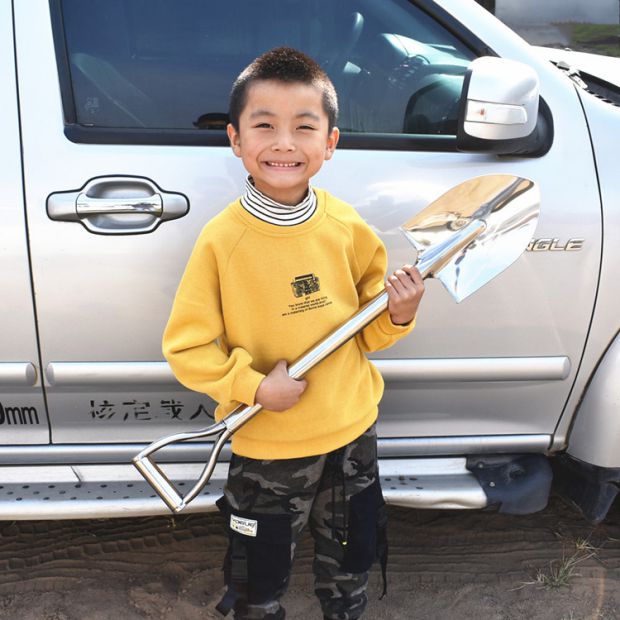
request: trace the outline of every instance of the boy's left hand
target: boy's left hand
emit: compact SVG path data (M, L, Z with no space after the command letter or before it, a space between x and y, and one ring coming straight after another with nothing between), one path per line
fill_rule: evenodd
M417 268L411 265L405 265L401 268L396 270L393 275L387 278L385 287L388 294L388 309L392 323L398 325L405 325L411 322L415 318L418 308L420 302L425 290L424 282Z

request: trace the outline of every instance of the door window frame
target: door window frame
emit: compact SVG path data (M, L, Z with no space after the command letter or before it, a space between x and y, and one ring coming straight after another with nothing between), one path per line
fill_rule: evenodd
M64 134L69 141L83 144L177 146L213 146L230 147L225 130L212 130L204 131L189 129L91 127L78 124L70 68L62 11L62 0L49 0L50 12L64 118ZM348 132L341 132L338 149L440 152L457 152L455 135L429 135L396 133ZM410 4L424 12L464 45L477 57L486 55L498 56L493 50L447 11L431 0L409 0Z

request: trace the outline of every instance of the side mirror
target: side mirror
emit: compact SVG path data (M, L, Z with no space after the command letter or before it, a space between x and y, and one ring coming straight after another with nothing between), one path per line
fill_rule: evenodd
M496 57L481 57L471 63L464 80L457 130L457 149L463 151L484 152L509 155L539 156L549 151L553 138L553 124L549 109L540 98L538 76L532 68L520 62Z

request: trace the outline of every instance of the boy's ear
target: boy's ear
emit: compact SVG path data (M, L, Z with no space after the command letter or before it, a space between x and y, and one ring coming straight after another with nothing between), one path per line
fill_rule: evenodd
M237 157L241 157L240 144L240 138L239 133L230 122L227 126L227 133L230 143L232 149L234 153Z
M331 159L333 155L335 150L340 136L338 127L334 127L329 133L326 146L325 155L325 160Z

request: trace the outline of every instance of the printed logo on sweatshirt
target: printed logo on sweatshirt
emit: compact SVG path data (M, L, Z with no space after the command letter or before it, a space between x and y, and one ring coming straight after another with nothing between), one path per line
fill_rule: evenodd
M298 298L306 296L319 291L320 289L320 281L318 277L313 274L306 274L301 276L295 277L291 284L294 296Z
M315 274L311 273L295 277L291 284L291 286L294 297L301 300L294 303L289 304L287 309L281 316L290 316L326 307L332 304L332 302L327 295L319 296L313 295L321 290L320 284L320 280Z

